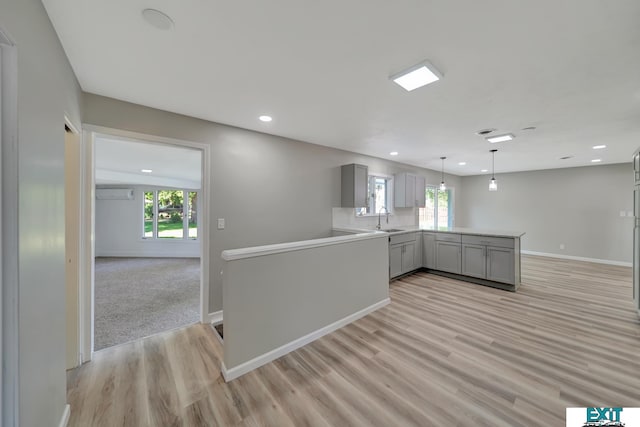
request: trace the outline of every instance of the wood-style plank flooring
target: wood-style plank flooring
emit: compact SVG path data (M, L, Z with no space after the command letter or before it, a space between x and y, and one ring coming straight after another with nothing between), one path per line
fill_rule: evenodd
M563 426L566 406L640 406L640 322L632 307L631 268L537 257L523 256L522 285L516 294L424 273L414 274L391 283L391 303L384 308L236 380L225 384L219 371L222 347L209 325L195 325L98 352L92 362L68 373L68 400L71 406L70 426L353 426L364 425L391 426Z

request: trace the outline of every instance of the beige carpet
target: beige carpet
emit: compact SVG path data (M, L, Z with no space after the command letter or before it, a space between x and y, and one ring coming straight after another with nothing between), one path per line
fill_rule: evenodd
M192 258L113 258L101 257L95 259L95 318L94 349L98 350L199 321L200 285L200 260Z

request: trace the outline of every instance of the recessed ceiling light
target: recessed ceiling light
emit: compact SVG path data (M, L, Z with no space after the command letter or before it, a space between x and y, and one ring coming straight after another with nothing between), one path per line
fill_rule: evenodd
M394 151L389 153L391 156L397 156L399 153L397 151Z
M595 150L603 149L607 147L606 145L598 145L591 147Z
M513 140L515 136L513 134L509 133L510 134L505 134L488 137L486 137L486 140L491 143L497 143L502 142L509 141Z
M271 122L273 120L271 116L265 115L261 115L259 118L260 121L265 122Z
M408 91L410 91L434 82L439 80L443 77L436 69L434 66L427 61L425 61L401 72L390 76L390 79Z
M488 172L488 170L486 169L482 169L481 172L484 173Z
M142 15L147 22L154 27L161 30L168 30L172 28L174 24L173 20L166 14L155 9L148 8L142 11Z
M466 162L459 162L458 165L462 166L466 165Z
M594 163L598 163L602 161L601 159L592 159L591 162Z
M151 173L154 172L150 169L141 169L141 172L146 173Z

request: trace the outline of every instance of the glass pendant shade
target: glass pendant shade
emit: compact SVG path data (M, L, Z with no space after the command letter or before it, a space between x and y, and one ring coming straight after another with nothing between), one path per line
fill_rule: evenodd
M490 181L489 187L489 191L497 191L498 187L497 184L497 180L494 178L493 177Z
M446 186L444 181L440 183L440 188L439 186L440 191L446 191Z
M497 181L495 178L495 153L499 150L495 149L490 150L490 151L492 155L492 177L489 184L489 191L497 191L498 189Z
M446 191L446 187L444 177L444 160L447 158L443 156L444 157L440 157L442 164L442 170L441 181L439 189L441 191Z

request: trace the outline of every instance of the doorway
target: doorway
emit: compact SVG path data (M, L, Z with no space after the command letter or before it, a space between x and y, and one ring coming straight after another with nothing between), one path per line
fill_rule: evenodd
M84 335L91 340L91 352L192 323L208 321L208 211L206 191L208 187L208 145L89 126L85 139L92 153L86 160L91 164L90 187L93 191L89 210L92 221L91 233L94 237L90 258L85 263L91 270L92 285L86 287L90 297L84 298L83 305L91 307L90 326Z

